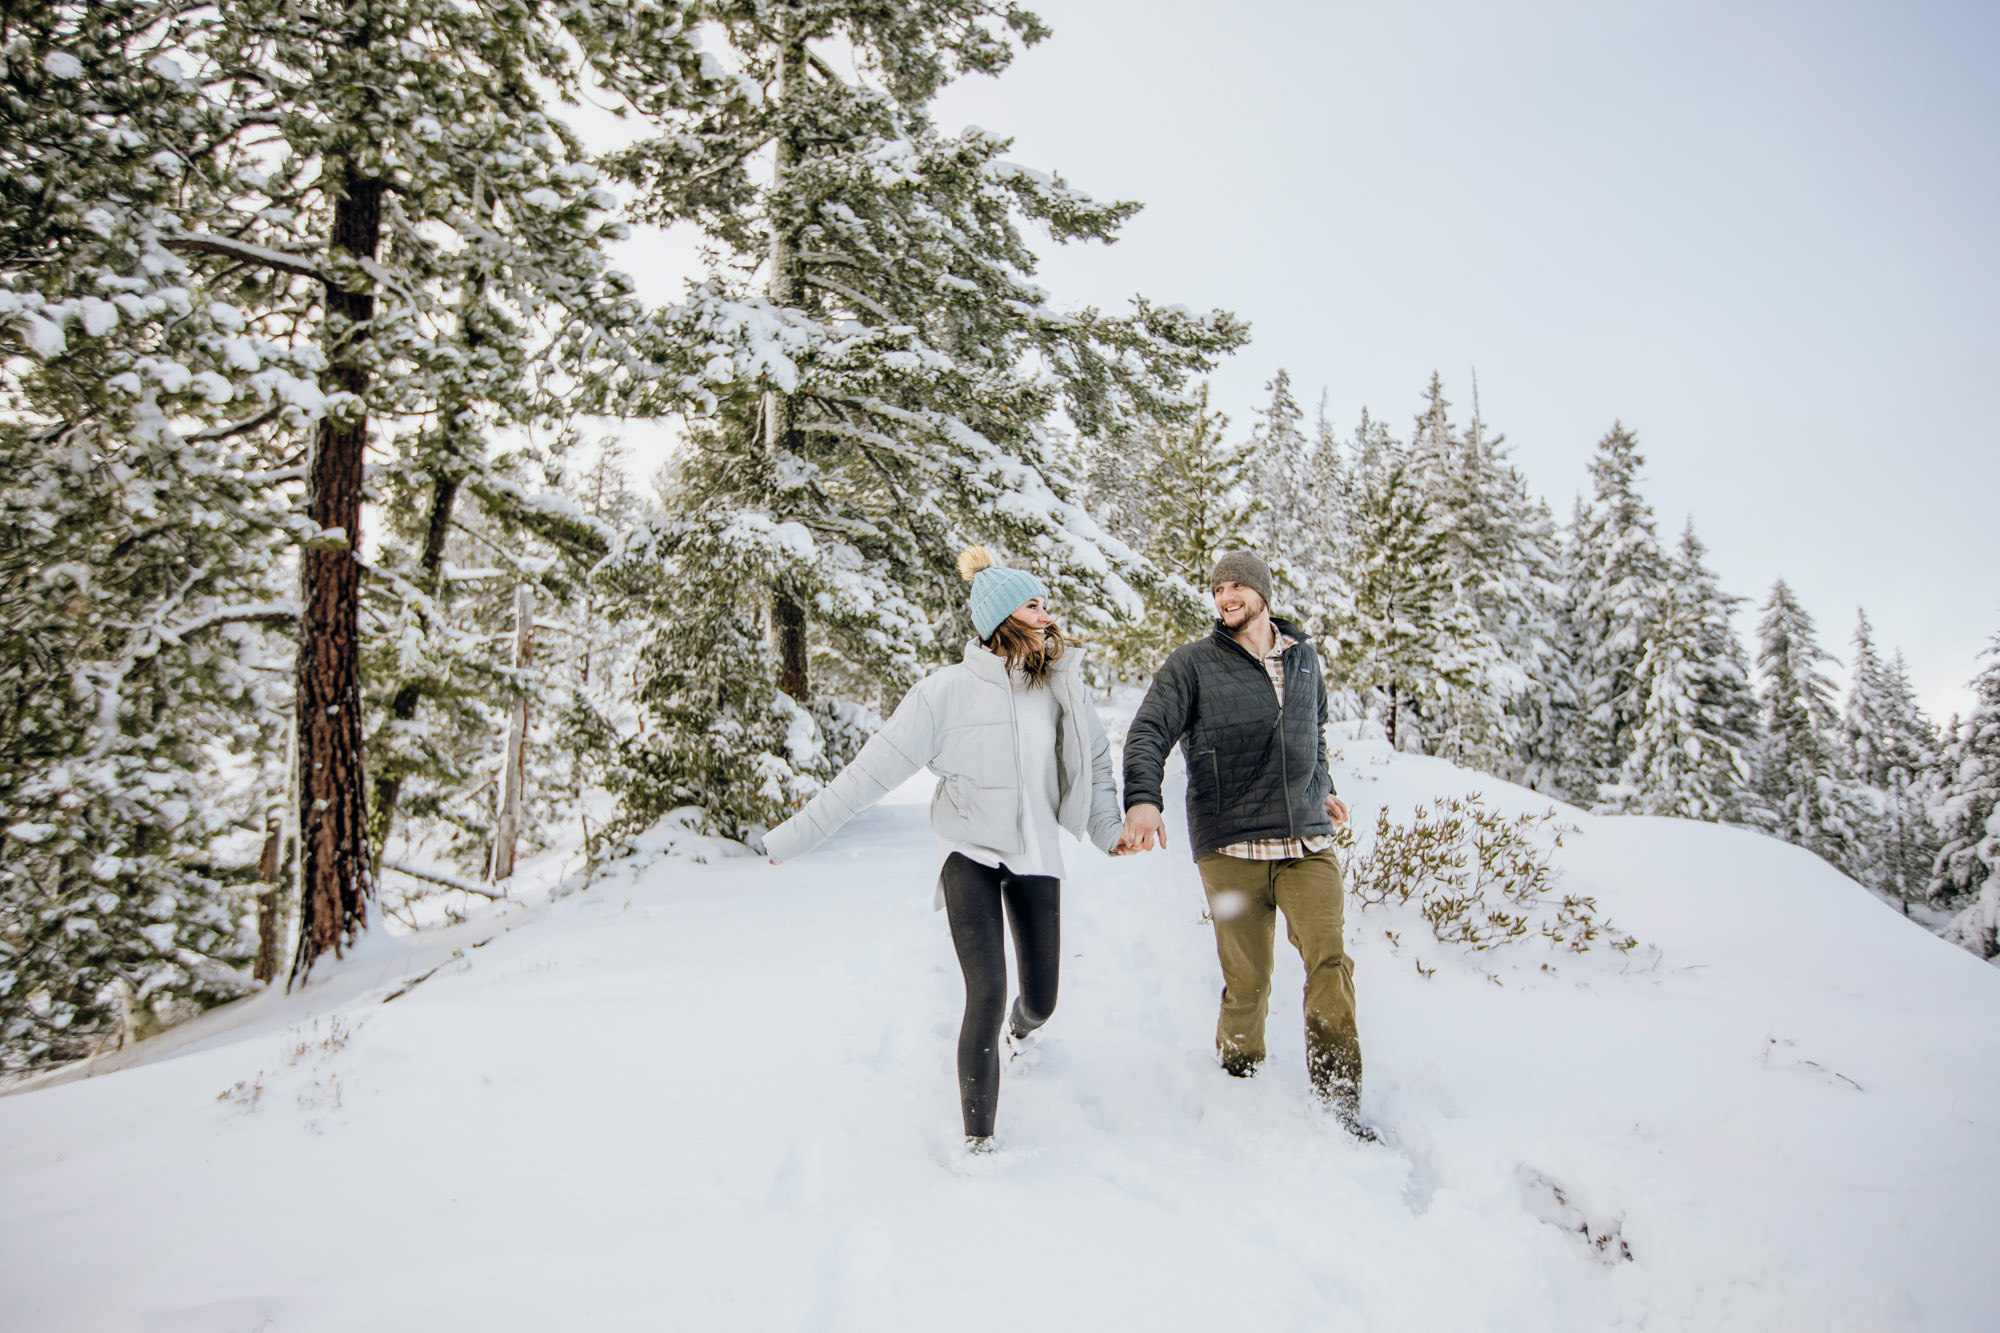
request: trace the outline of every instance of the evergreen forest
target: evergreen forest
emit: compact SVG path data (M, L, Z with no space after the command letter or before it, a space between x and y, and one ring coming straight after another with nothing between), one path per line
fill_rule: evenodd
M1273 567L1277 610L1315 639L1349 728L1604 812L1726 822L1800 845L1974 953L2000 957L2000 641L1978 669L1966 717L1926 717L1903 659L1867 619L1828 631L1781 580L1753 600L1723 588L1693 527L1663 533L1646 496L1641 431L1610 422L1590 461L1588 490L1559 512L1523 476L1468 385L1387 386L1397 411L1336 424L1280 370L1241 427L1209 400L1208 374L1251 336L1232 312L1188 309L1169 291L1098 310L1038 285L1038 252L1111 243L1141 205L1095 198L1051 169L1015 162L1001 133L940 128L930 107L951 80L997 76L1049 30L1012 0L229 0L61 0L0 7L0 1072L39 1070L134 1040L263 985L293 985L420 900L506 897L516 861L576 837L600 861L662 822L751 845L842 767L915 679L957 656L972 633L954 557L972 543L1040 576L1101 691L1143 684L1170 648L1208 630L1207 569L1224 550L1257 550ZM697 238L703 271L670 301L642 300L615 248L666 230ZM638 469L620 435L641 423L673 432L665 468ZM582 105L616 114L620 143L594 149L575 128Z

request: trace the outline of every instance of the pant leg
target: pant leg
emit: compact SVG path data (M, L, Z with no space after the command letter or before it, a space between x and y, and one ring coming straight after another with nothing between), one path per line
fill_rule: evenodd
M1290 942L1300 955L1306 971L1304 1006L1308 1069L1315 1089L1325 1096L1351 1102L1358 1098L1362 1067L1352 961L1344 942L1344 877L1335 854L1331 850L1276 864L1275 899L1286 918Z
M1002 880L1001 892L1014 941L1020 995L1010 1019L1016 1036L1032 1031L1047 1021L1056 1007L1060 966L1060 880L1047 876L1010 876Z
M958 1043L957 1062L964 1133L982 1138L993 1134L999 1090L998 1042L1007 994L1007 983L1001 886L1002 873L955 852L948 857L939 875L952 937L964 979L965 1006Z
M1265 1032L1274 960L1275 918L1271 868L1277 863L1255 861L1214 852L1197 860L1208 899L1224 981L1216 1041L1225 1066L1233 1073L1245 1073L1266 1057Z

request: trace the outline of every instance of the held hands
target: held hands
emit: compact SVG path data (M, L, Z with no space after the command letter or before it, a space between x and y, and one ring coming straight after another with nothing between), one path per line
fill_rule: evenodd
M1166 836L1163 818L1158 806L1142 803L1133 806L1128 810L1122 834L1110 853L1114 856L1122 856L1166 846ZM1336 827L1346 827L1350 817L1348 807L1336 795L1328 794L1324 803L1326 812Z
M1121 836L1109 854L1121 856L1152 849L1156 846L1164 850L1166 844L1166 832L1159 807L1141 802L1128 809Z

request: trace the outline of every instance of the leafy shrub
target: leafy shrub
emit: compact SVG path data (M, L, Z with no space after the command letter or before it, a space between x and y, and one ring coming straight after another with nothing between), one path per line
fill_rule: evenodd
M1557 822L1556 812L1509 817L1489 808L1476 793L1464 798L1436 798L1428 808L1417 806L1410 824L1397 823L1382 809L1368 851L1357 852L1351 830L1341 832L1350 895L1362 909L1415 903L1438 941L1481 951L1534 936L1554 949L1583 954L1600 941L1623 952L1638 946L1637 938L1619 934L1591 897L1558 892L1551 857L1574 827Z

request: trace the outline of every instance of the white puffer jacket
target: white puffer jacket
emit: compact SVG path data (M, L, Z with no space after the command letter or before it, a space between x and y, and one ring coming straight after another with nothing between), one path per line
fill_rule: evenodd
M879 732L803 809L764 836L765 852L778 860L789 860L811 851L848 820L927 766L941 777L931 808L931 826L941 839L1007 852L1020 850L1023 782L1015 743L1013 697L1004 660L976 642L968 642L961 663L934 671L911 689ZM1049 682L1058 703L1058 824L1108 852L1120 836L1122 818L1108 741L1080 678L1081 650L1072 645L1056 663Z

